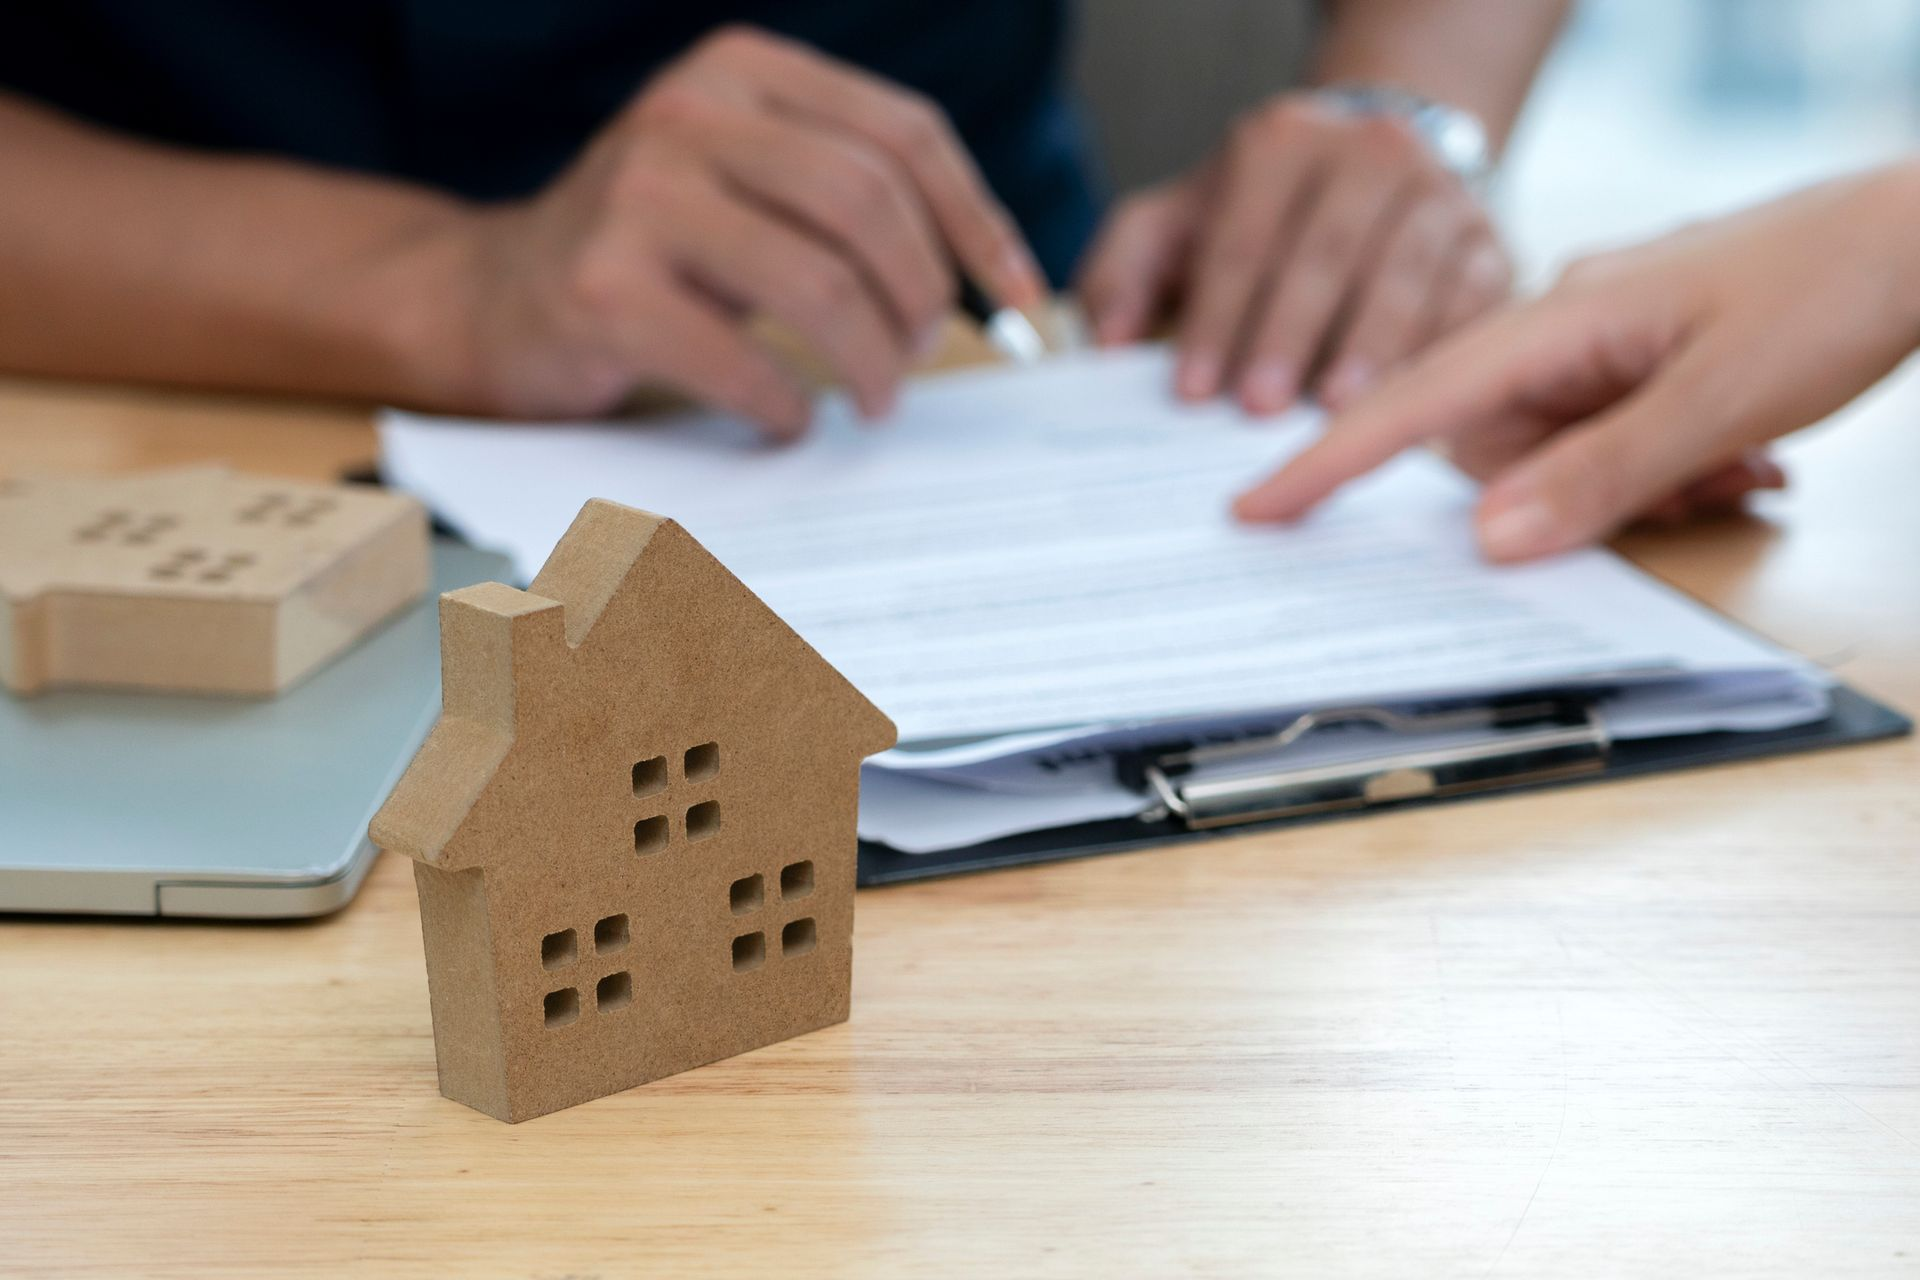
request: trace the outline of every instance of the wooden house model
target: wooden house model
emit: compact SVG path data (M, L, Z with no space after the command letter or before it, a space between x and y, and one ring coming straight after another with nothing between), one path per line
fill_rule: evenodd
M415 860L441 1090L450 1098L515 1123L844 1020L849 1012L859 763L894 742L893 724L675 522L598 499L586 504L527 591L486 583L442 597L443 716L371 825L376 844Z
M0 478L0 683L21 696L63 686L102 686L199 693L270 695L288 688L424 593L430 577L426 513L413 498L368 487L306 483L237 473L218 467L185 467L128 474L25 474Z

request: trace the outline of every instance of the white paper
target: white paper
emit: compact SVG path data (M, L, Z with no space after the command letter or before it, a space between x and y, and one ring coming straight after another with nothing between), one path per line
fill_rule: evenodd
M1470 532L1471 487L1436 458L1412 453L1355 484L1297 528L1243 528L1227 516L1229 496L1310 441L1319 423L1306 413L1255 423L1228 406L1180 407L1169 398L1167 354L1142 350L1060 359L1040 368L952 375L913 386L892 423L863 426L840 399L825 400L813 434L797 447L766 446L747 424L704 414L650 424L505 426L387 415L382 427L387 472L475 541L504 548L529 579L587 497L607 497L675 516L897 721L904 746L871 761L863 788L861 833L912 853L1139 812L1145 800L1115 781L1110 753L1177 736L1234 737L1269 732L1301 711L1357 701L1379 706L1554 686L1608 691L1602 714L1616 738L1786 726L1825 713L1825 676L1600 550L1515 569L1481 562ZM1294 751L1333 758L1355 740L1310 737Z
M956 374L914 385L889 424L862 426L841 399L827 398L810 438L793 447L764 446L745 424L702 414L656 425L508 427L387 415L381 430L388 474L477 542L506 549L529 578L586 497L609 498L675 516L897 722L904 742L1515 688L1607 672L1670 673L1788 669L1794 662L1601 550L1519 568L1491 568L1476 556L1468 521L1472 488L1436 458L1412 452L1354 485L1297 528L1244 528L1227 515L1230 495L1306 444L1318 426L1306 413L1255 423L1228 406L1179 407L1170 398L1168 356L1154 348L1065 358L1035 369Z

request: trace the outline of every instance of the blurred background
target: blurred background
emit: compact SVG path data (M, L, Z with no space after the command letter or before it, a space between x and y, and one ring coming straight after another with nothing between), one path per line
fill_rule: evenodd
M1587 249L1634 239L1912 150L1920 133L1920 0L1585 0L1546 70L1512 147L1497 198L1528 284L1541 285L1567 258Z

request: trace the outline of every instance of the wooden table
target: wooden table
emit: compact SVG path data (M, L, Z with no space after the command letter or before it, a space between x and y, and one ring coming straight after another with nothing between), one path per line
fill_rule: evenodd
M385 858L357 902L337 917L296 927L14 919L0 923L0 1270L26 1275L843 1276L1646 1275L1839 1276L1920 1274L1920 747L1911 741L863 894L852 1023L514 1128L438 1097L412 881L404 861ZM1795 451L1796 491L1759 520L1632 537L1625 548L1652 568L1900 705L1920 708L1920 386L1909 378ZM124 466L223 456L248 467L319 477L371 455L362 412L9 383L0 387L0 465Z

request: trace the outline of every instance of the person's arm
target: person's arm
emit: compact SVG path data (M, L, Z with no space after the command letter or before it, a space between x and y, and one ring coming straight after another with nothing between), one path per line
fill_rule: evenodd
M0 368L27 373L337 395L459 411L557 417L610 411L639 386L662 385L793 433L805 424L809 403L792 376L752 339L747 322L758 314L780 322L819 350L869 412L879 412L954 296L956 262L1009 305L1030 305L1041 297L1040 275L1017 232L936 110L916 96L780 38L733 28L708 39L653 79L559 179L532 199L482 207L418 187L271 158L206 154L118 137L11 96L0 102Z
M1506 298L1512 273L1491 221L1475 196L1400 118L1349 112L1308 90L1278 97L1243 118L1217 153L1190 173L1123 202L1091 251L1079 285L1094 331L1103 343L1139 341L1168 313L1177 326L1178 392L1191 400L1232 393L1252 412L1278 412L1308 390L1335 404L1350 400L1419 349ZM1314 67L1313 84L1356 83L1397 89L1471 111L1483 121L1495 146L1504 141L1568 6L1565 0L1338 0Z
M1331 423L1321 440L1238 500L1235 510L1250 521L1298 519L1339 487L1420 440L1444 441L1457 462L1488 481L1477 518L1481 543L1492 559L1524 561L1601 539L1638 514L1779 484L1779 474L1756 448L1835 410L1878 380L1920 345L1920 160L1823 185L1650 243L1576 263L1543 299L1509 309L1450 339Z
M427 190L259 157L223 157L154 145L106 133L13 96L0 100L0 243L0 366L16 372L443 402L462 398L452 335L436 333L447 301L423 294L430 259L445 254L446 232L466 216L458 202Z
M1534 75L1552 45L1570 7L1570 0L1333 0L1327 32L1314 60L1308 81L1315 86L1345 83L1385 84L1471 112L1485 126L1496 154L1504 148L1530 89Z

